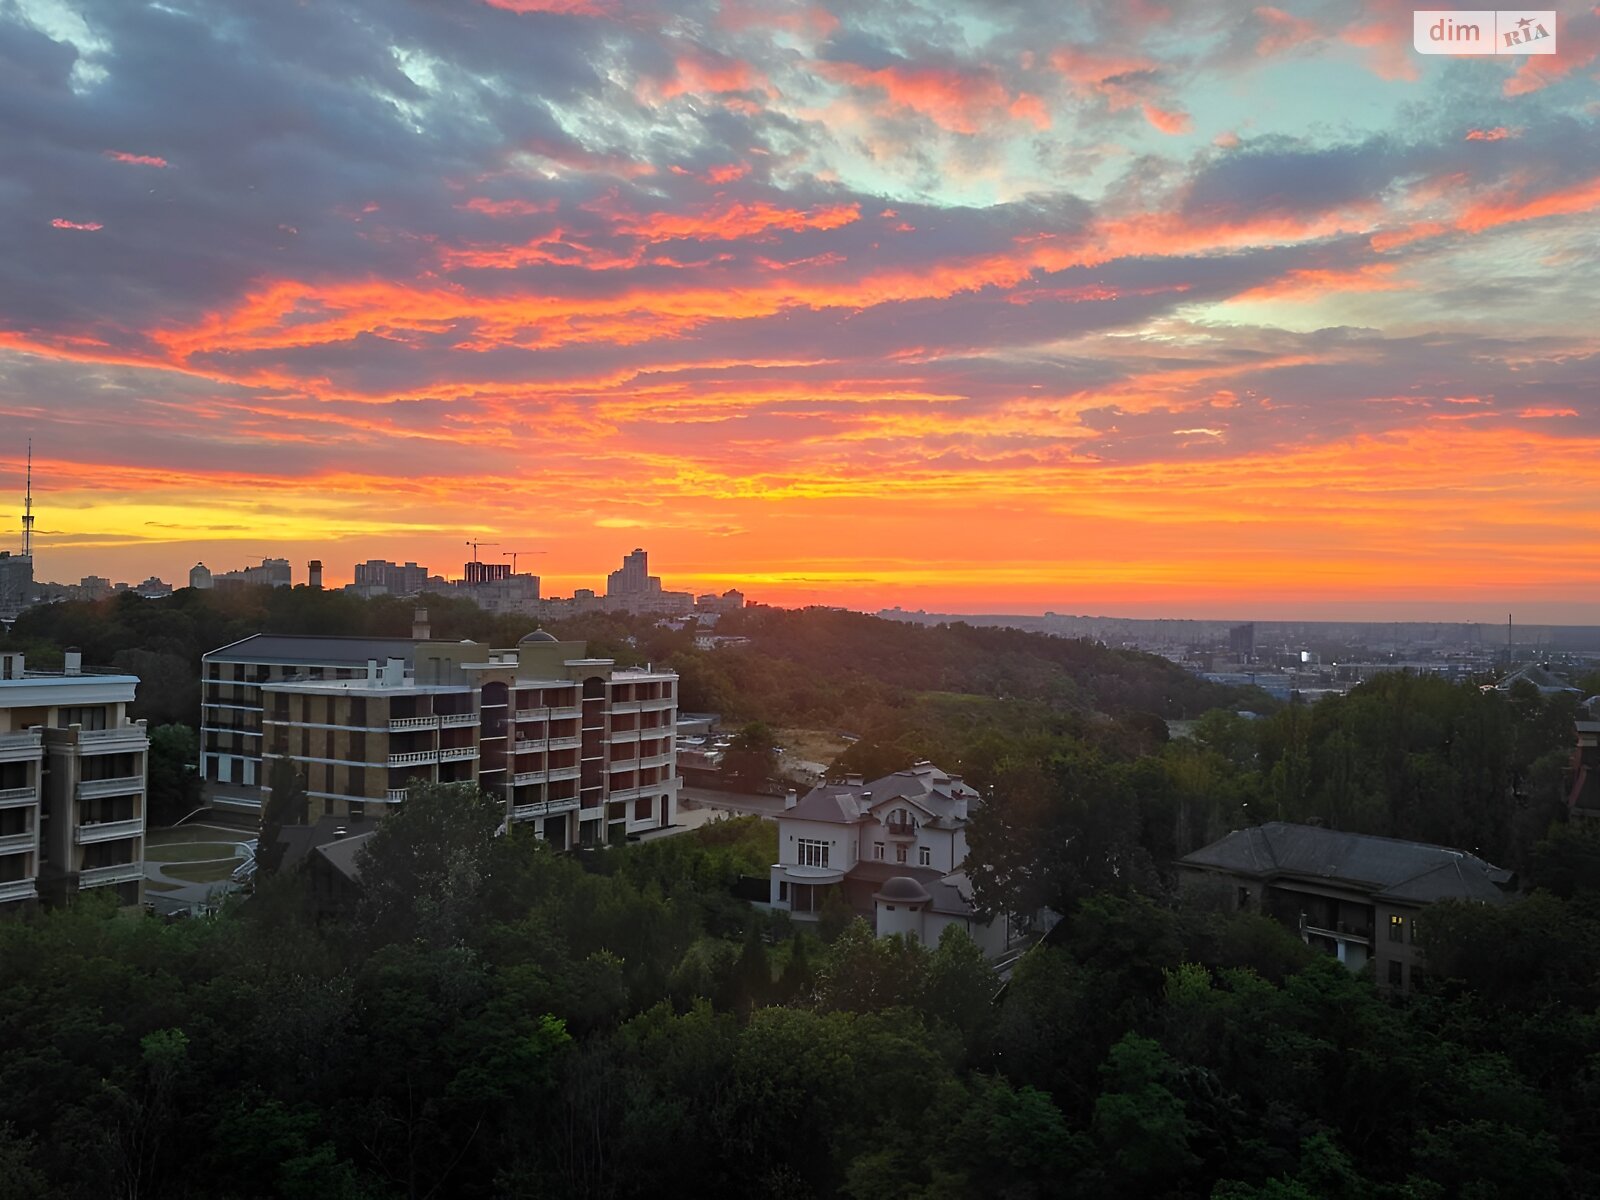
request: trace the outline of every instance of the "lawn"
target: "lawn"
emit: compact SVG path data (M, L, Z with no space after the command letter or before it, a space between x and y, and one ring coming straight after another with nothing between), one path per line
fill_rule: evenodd
M237 867L239 860L231 858L206 862L196 862L174 867L167 868L165 872L169 878L182 880L192 883L211 883L229 880Z
M794 759L819 763L825 766L830 765L850 743L832 730L820 730L787 728L775 731L777 739L787 755Z
M147 844L145 855L147 860L162 863L200 862L220 859L226 856L232 861L238 860L235 850L237 843L209 841L160 844Z

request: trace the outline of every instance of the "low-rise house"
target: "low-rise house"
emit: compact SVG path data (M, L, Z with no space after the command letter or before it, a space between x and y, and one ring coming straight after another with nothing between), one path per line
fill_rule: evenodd
M1512 874L1464 851L1429 844L1278 822L1237 831L1177 861L1180 880L1186 888L1212 887L1226 889L1230 909L1265 913L1297 931L1306 943L1334 955L1354 972L1372 964L1378 985L1409 992L1423 963L1417 941L1419 916L1429 905L1444 899L1464 899L1500 905L1515 882Z
M769 904L802 920L816 920L833 895L871 921L879 935L900 934L935 943L945 926L958 923L989 953L999 953L1015 936L1004 916L989 920L976 911L963 867L967 856L966 826L981 801L977 790L925 760L904 771L869 782L857 775L813 788L802 797L789 791L779 818L779 855L771 870Z

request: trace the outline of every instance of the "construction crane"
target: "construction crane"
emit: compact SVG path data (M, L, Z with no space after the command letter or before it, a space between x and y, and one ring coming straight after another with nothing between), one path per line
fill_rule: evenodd
M512 574L517 574L517 558L520 556L527 556L538 555L546 553L545 551L514 551L510 552L503 552L501 557L508 557L512 560L511 564Z
M498 543L469 540L464 543L473 549L473 563L478 563L478 550L480 546L491 546L498 545Z

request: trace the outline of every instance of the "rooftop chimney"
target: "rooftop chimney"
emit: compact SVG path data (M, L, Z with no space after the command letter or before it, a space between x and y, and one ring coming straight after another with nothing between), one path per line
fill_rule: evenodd
M341 840L347 836L347 831L346 827L341 825L336 827L333 834L334 840Z
M319 590L323 587L322 578L322 561L313 559L308 562L308 583L310 588Z
M415 611L412 634L413 639L419 641L431 640L431 633L427 608L418 606Z
M64 652L64 674L73 676L82 674L82 654L80 649L76 647L67 647Z
M798 795L796 789L790 787L785 794L784 807L786 811L794 809L797 805L798 801Z

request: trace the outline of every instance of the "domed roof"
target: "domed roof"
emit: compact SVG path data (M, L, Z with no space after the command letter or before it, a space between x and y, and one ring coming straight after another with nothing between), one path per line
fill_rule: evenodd
M541 629L537 629L521 637L518 644L523 645L539 643L553 643L559 641L556 637Z
M905 876L897 876L888 879L876 895L874 899L907 903L925 902L931 900L931 896L915 879Z

